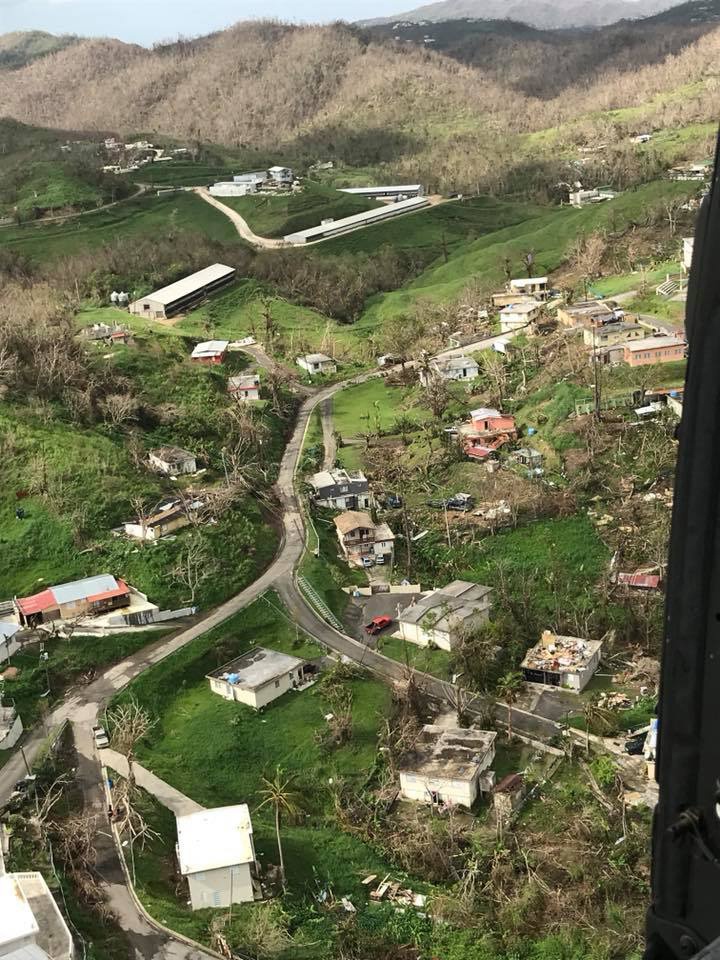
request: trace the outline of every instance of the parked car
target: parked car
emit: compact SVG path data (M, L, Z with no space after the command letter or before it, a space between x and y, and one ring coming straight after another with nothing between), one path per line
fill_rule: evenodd
M375 561L376 565L383 565L387 562L386 561L385 555L381 554L376 556Z
M475 499L470 494L458 493L452 497L445 499L435 499L426 501L428 506L439 509L445 509L457 512L467 512L475 508Z
M103 726L98 725L93 727L93 735L96 748L100 750L109 746L109 739Z
M360 559L362 559L362 563L363 567L372 567L375 563L375 558L371 556L364 556Z
M370 635L376 635L389 626L393 621L392 617L385 615L381 615L373 618L364 628L366 633Z
M397 509L403 506L403 502L402 497L396 494L388 494L385 499L386 506L390 509Z

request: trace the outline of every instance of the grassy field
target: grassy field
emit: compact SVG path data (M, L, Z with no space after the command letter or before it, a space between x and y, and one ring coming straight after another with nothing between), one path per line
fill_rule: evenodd
M382 380L377 378L348 388L336 394L333 399L333 415L334 429L344 437L352 437L362 433L385 431L392 427L401 418L417 423L429 418L430 412L424 408L417 406L417 390L389 386Z
M65 255L110 242L119 236L133 236L147 234L167 236L170 231L185 229L201 232L218 241L241 243L234 227L224 215L194 195L184 193L158 197L150 195L124 201L109 209L77 216L60 223L30 223L21 227L0 227L0 246L7 245L39 261Z
M378 202L364 198L338 192L334 189L306 180L302 191L298 193L289 192L277 195L258 195L243 197L222 197L222 202L240 213L256 233L262 236L280 237L290 233L319 225L323 219L331 218L335 220L378 207Z
M405 665L443 680L452 680L452 671L450 667L451 656L448 652L437 649L419 647L415 644L406 642L401 639L382 635L378 639L377 649L382 654Z

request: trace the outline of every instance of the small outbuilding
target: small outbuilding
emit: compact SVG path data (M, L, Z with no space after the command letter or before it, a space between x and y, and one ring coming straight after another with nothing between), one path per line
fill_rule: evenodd
M300 688L313 672L307 661L272 649L257 646L241 656L223 665L207 675L211 690L226 699L243 703L256 709L261 709L290 690Z
M330 357L321 353L315 353L296 357L297 364L312 376L324 374L334 374L337 370L337 363Z
M204 810L176 817L177 838L176 853L181 873L188 881L192 909L222 908L234 903L250 902L263 898L257 875L257 864L253 839L253 830L247 803Z
M256 373L233 376L229 377L227 385L227 391L229 395L242 402L256 401L260 399L260 378Z
M469 728L448 728L430 724L423 727L411 751L404 757L399 766L401 796L405 798L434 805L443 804L461 805L470 809L481 792L492 790L494 775L489 769L495 757L496 732Z
M196 458L194 454L182 448L171 446L165 446L149 452L148 462L151 468L159 472L169 475L175 475L192 474L197 472Z
M222 340L212 340L199 343L194 348L191 354L191 361L206 364L220 364L224 361L228 347L228 341Z

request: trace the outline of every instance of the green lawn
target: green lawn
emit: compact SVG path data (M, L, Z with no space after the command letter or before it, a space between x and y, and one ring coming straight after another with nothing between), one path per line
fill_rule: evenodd
M114 240L119 236L151 235L166 237L170 232L185 229L204 233L213 239L226 242L241 242L231 222L220 212L193 194L183 193L158 197L149 195L122 202L106 210L75 217L61 223L29 223L23 227L0 227L0 245L8 245L38 260L43 260L74 253Z
M375 378L364 383L352 386L336 394L333 399L333 418L335 430L345 437L352 437L362 433L370 432L387 431L402 417L417 423L429 418L430 413L427 409L417 406L417 389L389 386L381 379Z
M630 274L612 276L593 281L591 290L589 291L592 295L599 294L605 297L612 297L618 294L638 289L644 284L653 288L665 280L667 274L677 274L682 270L678 261L670 260L656 264L652 264L645 271L637 270Z
M307 180L300 193L289 192L277 195L256 195L244 197L221 197L221 202L236 210L246 219L253 231L262 236L280 237L290 233L319 225L323 219L330 218L336 220L381 206L377 201L342 193L332 188Z
M397 638L381 635L378 639L377 649L382 654L405 665L443 680L451 680L453 672L450 667L451 656L447 651L431 648L424 648Z

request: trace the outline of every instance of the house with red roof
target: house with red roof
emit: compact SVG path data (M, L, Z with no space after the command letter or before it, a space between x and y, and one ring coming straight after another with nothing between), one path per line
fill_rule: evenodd
M481 460L485 459L502 446L507 443L517 438L517 429L515 419L512 415L502 413L494 408L479 408L470 412L470 422L462 425L459 431L463 448L468 457Z
M130 589L124 581L107 574L103 574L52 587L33 595L14 599L14 607L20 623L28 628L56 620L66 620L84 616L96 616L118 608L129 606L131 602Z

